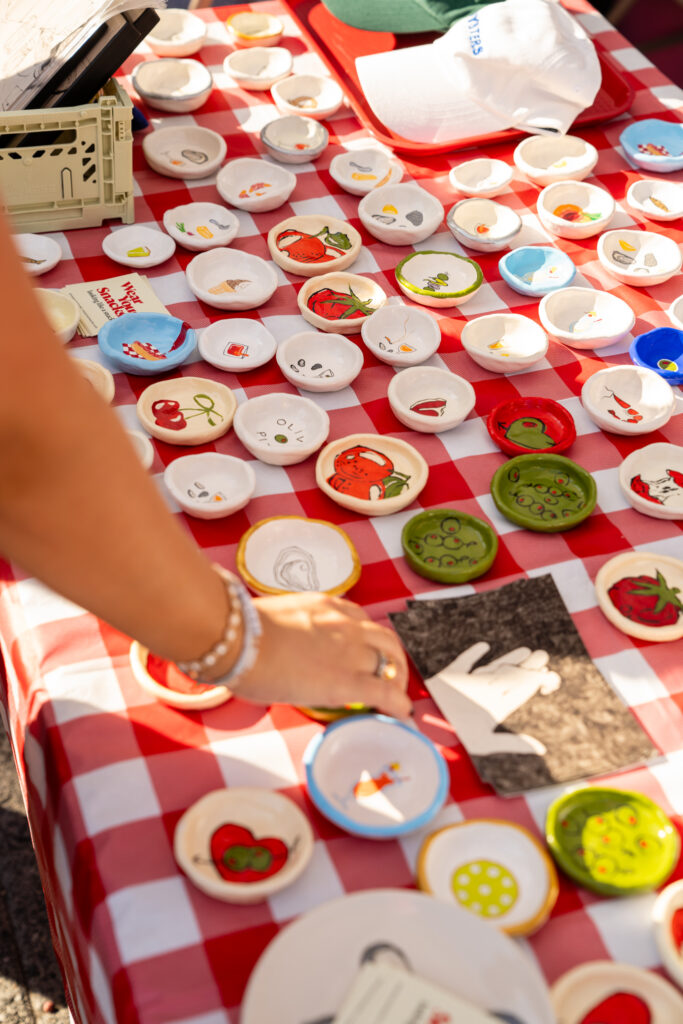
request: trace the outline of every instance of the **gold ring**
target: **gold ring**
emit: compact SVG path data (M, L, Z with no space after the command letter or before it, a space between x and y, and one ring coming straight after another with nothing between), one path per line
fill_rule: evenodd
M396 664L382 652L378 650L378 659L376 668L374 674L385 681L391 681L395 679L398 671Z

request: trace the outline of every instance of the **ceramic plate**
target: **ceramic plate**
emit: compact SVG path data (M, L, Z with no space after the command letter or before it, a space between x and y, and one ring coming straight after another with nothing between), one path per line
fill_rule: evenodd
M575 277L576 267L568 255L562 251L551 246L530 245L517 248L502 256L498 265L501 276L508 285L520 294L538 297L568 286Z
M58 338L63 344L67 344L75 336L81 316L81 310L79 306L70 296L57 291L41 288L35 288L34 293L52 329Z
M232 456L212 451L180 457L171 462L164 471L164 482L170 493L182 510L193 517L201 519L215 519L227 516L245 507L253 495L256 485L255 474L250 464Z
M476 197L461 200L450 209L447 216L447 224L451 232L458 242L474 251L489 252L498 251L509 246L522 227L521 218L513 209L490 199Z
M154 461L155 455L154 448L148 436L139 431L133 430L127 430L126 433L144 469L150 469Z
M405 507L414 501L427 483L428 465L420 453L407 442L388 436L368 434L356 434L334 440L321 451L316 463L316 481L322 492L343 507L368 515L388 515Z
M278 286L278 277L273 267L260 257L234 249L218 248L197 254L186 267L186 279L191 291L201 300L215 308L239 311L256 308L269 300Z
M590 174L598 161L598 152L593 145L576 136L566 135L551 136L543 135L531 135L518 144L513 154L514 161L518 169L536 184L544 186L559 180L582 180Z
M288 218L271 228L266 239L271 257L278 266L292 274L308 277L345 269L353 263L361 251L362 241L360 234L349 223L321 214L314 214Z
M314 591L318 591L337 596L344 594L357 582L361 572L361 564L357 552L347 534L334 524L322 520L293 516L275 516L256 523L241 537L236 554L237 567L248 586L258 594L266 595Z
M261 141L271 156L280 162L294 164L304 163L317 159L328 145L329 134L325 126L309 117L292 115L278 118L270 122L263 127L260 134Z
M147 268L159 265L167 261L175 252L175 242L162 232L140 225L134 225L114 230L103 239L102 250L112 260L122 265L138 268Z
M548 231L560 237L575 239L584 239L605 230L614 215L616 207L615 201L609 192L597 186L584 182L560 181L544 187L537 200L537 211L542 224Z
M597 492L595 480L586 470L562 455L550 454L528 454L517 456L500 466L491 481L491 492L498 511L515 524L539 532L559 532L576 526L589 516L596 504Z
M272 465L291 465L303 461L320 448L327 438L330 426L329 417L325 410L309 399L291 394L272 392L249 399L241 404L236 413L234 423L235 433L248 451L262 462Z
M275 791L246 787L233 787L211 791L193 804L180 818L174 832L174 856L181 869L200 890L211 897L233 903L248 904L262 902L293 883L305 870L313 854L314 844L313 834L307 818L291 799Z
M239 230L239 222L234 214L221 205L207 202L197 202L171 208L163 214L163 227L173 239L189 251L203 251L211 248L228 246Z
M115 392L115 382L112 373L100 363L90 360L74 358L72 364L81 376L85 378L95 391L105 402L109 403L113 400Z
M364 319L372 315L386 303L387 297L382 288L371 279L352 274L337 271L307 280L298 292L297 301L301 315L313 326L327 332L346 334L359 333Z
M246 318L232 317L219 320L203 330L200 335L198 344L199 352L203 359L217 368L234 372L245 372L266 364L276 354L277 344L271 333L257 320Z
M639 287L650 287L665 282L681 271L682 259L678 244L669 236L655 232L627 230L620 230L605 232L598 241L597 254L601 264L608 272L620 282Z
M650 219L662 221L674 220L683 215L683 185L677 183L652 179L641 179L634 182L630 187L627 193L627 201L630 206Z
M368 318L364 319L361 328L361 336L366 347L380 360L393 366L411 366L427 361L438 349L441 342L441 333L438 322L429 314L419 309L405 305L386 305Z
M227 55L223 67L225 74L231 77L238 86L246 90L262 91L270 88L273 84L291 73L293 62L292 53L285 47L269 47L258 46L247 49L238 49Z
M335 80L327 76L312 74L293 74L275 83L271 90L272 97L279 111L286 115L304 114L309 117L318 120L330 117L339 110L343 103L344 97L341 87Z
M338 391L352 383L361 371L363 364L363 354L360 347L340 334L327 334L314 331L304 331L292 336L279 345L276 357L281 371L290 383L301 389L316 392Z
M404 369L395 374L389 384L387 392L391 408L398 420L405 425L420 432L429 433L441 432L456 427L469 415L475 404L475 392L471 384L462 377L440 367L422 366Z
M628 160L646 170L662 173L683 169L683 124L652 118L648 118L630 124L620 135L620 141Z
M498 551L498 538L492 528L482 520L454 509L440 508L420 513L409 520L403 527L401 541L405 557L412 569L423 577L445 584L460 584L483 575L492 565Z
M481 158L467 161L451 169L449 173L449 181L452 186L467 196L487 198L492 198L498 195L506 189L512 178L513 168L502 160L486 158Z
M226 22L227 31L234 44L239 47L245 47L260 46L265 47L277 45L283 35L284 29L283 23L276 17L271 14L251 11L243 11L229 17Z
M135 640L130 647L130 663L135 680L145 692L166 705L183 710L206 710L222 705L233 696L225 686L215 686L199 683L182 673L175 664L166 661L152 654Z
M492 372L511 373L526 369L544 357L548 348L548 339L541 327L528 317L511 313L478 316L464 324L461 337L462 346L471 358L479 365Z
M225 434L230 429L237 404L234 395L225 385L207 379L188 376L159 381L152 384L143 391L137 403L137 415L144 428L153 436L170 444L185 445L204 444Z
M54 268L62 258L62 250L58 243L48 236L44 235L26 233L12 236L24 269L32 276L39 276Z
M683 330L661 326L635 338L629 349L629 354L633 362L640 366L654 370L667 382L673 386L683 384Z
M573 417L561 404L553 400L540 397L528 397L502 402L490 412L487 422L487 429L492 439L506 454L515 455L527 453L552 452L558 454L568 449L576 439L576 431Z
M403 169L400 163L389 154L377 149L366 148L339 153L330 161L329 172L334 181L348 192L355 195L365 195L376 187L399 182L403 175Z
M136 65L131 76L133 87L139 95L149 106L159 110L179 114L196 110L206 102L213 88L213 80L210 72L205 65L194 59L169 57L145 61Z
M145 41L156 55L160 57L187 57L197 52L204 42L207 31L207 24L188 11L175 9L163 9L157 11L159 21L145 37Z
M399 245L415 244L426 239L437 229L443 218L444 212L440 201L424 189L413 183L379 185L364 196L358 205L358 214L362 223L373 236L388 244Z
M195 179L206 178L216 171L224 159L227 151L227 146L222 136L211 130L194 125L159 128L145 135L142 141L143 153L150 167L159 173L173 178L186 179Z
M587 413L598 426L610 432L627 435L645 434L660 428L667 423L674 411L675 399L671 386L652 370L631 365L609 367L590 376L582 385L581 400Z
M103 354L118 369L138 375L158 375L175 368L185 361L196 348L196 333L186 322L170 315L158 313L125 313L115 319L105 322L98 334L98 344Z
M621 340L629 334L635 323L635 314L626 302L609 292L589 288L570 287L551 292L543 297L539 305L539 317L544 328L553 337L572 348L585 349L601 348Z
M619 480L622 490L630 504L639 511L655 518L668 519L683 519L683 446L665 443L655 443L638 449L625 458L619 469Z
M594 961L582 964L563 975L552 985L551 998L559 1024L653 1024L670 1024L683 1018L683 997L664 979L651 972L629 964L610 961Z
M602 565L595 579L596 593L601 610L613 625L625 633L642 640L666 642L683 638L683 561L653 552L640 551L619 554Z
M683 988L683 880L679 880L666 887L659 895L655 903L652 916L655 929L655 937L661 958L668 973L679 986Z
M215 186L222 198L236 208L252 212L264 212L276 209L288 200L296 185L296 176L290 171L267 160L251 158L241 158L228 162L218 173Z
M411 254L400 261L395 270L396 280L403 293L418 304L437 307L459 306L473 297L483 282L483 274L479 265L471 259L452 253L425 250Z

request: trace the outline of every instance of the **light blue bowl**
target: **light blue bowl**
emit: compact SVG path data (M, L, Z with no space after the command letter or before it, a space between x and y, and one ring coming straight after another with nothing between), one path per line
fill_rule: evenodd
M629 349L629 355L635 364L655 371L672 386L683 384L683 330L667 327L660 327L641 335L634 340Z
M665 173L683 169L683 124L650 118L630 124L620 135L620 142L629 161L649 171Z
M98 343L101 351L116 368L135 375L160 375L182 364L196 347L196 332L185 322L170 315L158 313L127 313L107 323L99 330Z
M519 247L505 254L499 261L498 265L501 276L508 285L520 294L538 297L568 286L572 281L576 273L576 268L571 259L561 250L551 246L534 246Z

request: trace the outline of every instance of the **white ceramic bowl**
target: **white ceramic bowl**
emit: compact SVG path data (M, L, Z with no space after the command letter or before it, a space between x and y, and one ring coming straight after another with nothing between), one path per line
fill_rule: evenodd
M433 234L443 219L444 212L441 203L427 191L414 183L402 183L376 187L362 198L357 209L361 222L374 237L387 244L400 245L417 244Z
M328 145L329 134L325 126L309 117L291 115L277 118L265 125L260 132L260 139L269 154L275 159L283 163L296 164L305 163L317 159Z
M641 179L633 182L627 193L627 201L630 206L650 219L662 221L673 220L683 216L683 185L665 180L649 179Z
M457 426L469 415L475 404L475 393L471 384L463 378L439 367L418 366L404 369L394 375L388 386L388 397L391 408L397 418L405 425L420 432L433 433L445 431Z
M141 393L136 406L137 415L144 429L153 436L170 444L185 445L203 444L216 439L224 434L230 429L237 404L234 394L225 385L208 379L188 376L158 381L150 385Z
M186 279L191 290L195 296L214 308L238 311L256 308L269 300L278 286L277 274L271 265L259 257L235 249L217 248L200 253L191 260L186 269Z
M467 198L455 204L450 210L447 216L447 224L454 237L463 245L475 251L488 252L499 251L509 246L521 229L522 221L518 214L510 208L487 198Z
M619 480L622 491L633 508L642 513L660 519L683 519L683 446L660 442L640 447L626 457L619 468Z
M383 289L370 278L342 272L334 272L309 279L304 283L297 296L298 307L303 317L313 326L327 332L345 334L359 333L364 319L373 314L387 302L387 296ZM346 316L350 313L358 312L360 316Z
M208 710L224 704L232 698L232 693L224 686L216 686L197 683L183 674L174 665L164 666L164 670L169 672L180 688L165 685L157 680L149 671L148 666L149 650L135 640L131 646L129 655L132 672L136 682L145 693L164 704L186 711L195 711Z
M329 172L334 181L351 194L364 196L376 187L399 182L403 175L403 167L393 156L381 150L369 148L365 149L351 150L337 154L330 162Z
M210 364L220 369L235 372L245 372L266 364L276 354L277 344L275 338L258 320L244 318L232 317L216 321L201 332L198 343L199 354Z
M274 46L270 47L256 46L251 48L235 50L225 58L223 68L226 75L230 76L239 87L252 91L262 91L268 89L278 81L291 73L293 62L292 54L287 48Z
M329 392L341 390L355 380L363 367L363 354L360 347L339 334L305 331L291 336L278 346L276 358L280 369L289 382L301 389L314 392Z
M357 259L362 247L362 240L358 231L347 222L322 214L312 214L288 218L272 227L266 237L270 255L274 262L287 272L300 276L310 277L346 269Z
M266 47L275 46L279 43L284 31L283 23L276 17L270 14L251 11L243 11L229 17L226 22L226 28L229 36L234 45L238 47Z
M453 253L427 250L411 254L400 261L395 270L396 279L400 289L408 297L418 304L434 307L445 307L460 306L471 299L480 287L484 280L481 268L474 260Z
M342 507L368 515L387 515L405 508L415 500L426 484L429 470L425 459L411 444L393 437L370 434L355 434L332 441L320 452L316 464L316 483L325 494Z
M484 198L492 198L502 193L508 186L512 178L513 168L502 160L486 158L479 158L472 160L466 161L451 169L449 173L449 181L452 186L466 196Z
M126 433L144 469L150 469L154 461L155 453L154 448L148 436L139 431L133 430L127 430Z
M25 233L11 236L19 254L19 258L26 272L32 276L39 276L54 268L60 261L63 255L60 245L47 235Z
M581 395L582 404L592 420L603 429L616 434L631 435L645 434L662 427L667 423L674 411L675 399L671 386L656 372L639 366L627 365L609 367L591 375L583 384Z
M561 976L551 987L551 999L558 1021L562 1024L584 1024L588 1021L627 1024L629 1018L634 1021L646 1021L650 1024L668 1024L683 1019L683 998L670 983L652 972L631 964L604 960L584 963ZM620 1010L618 1006L606 1006L607 1001L617 993L625 993L633 1000L638 1000L638 1008L628 1006Z
M573 239L583 239L604 231L613 217L616 207L614 199L606 190L584 182L560 181L545 187L538 196L537 209L540 220L544 227L553 234L561 237Z
M240 405L235 415L234 424L235 432L246 449L259 460L270 465L291 465L303 461L320 448L328 436L330 425L328 414L311 400L286 393L269 393L248 400Z
M329 77L312 74L294 74L280 80L271 87L271 94L276 106L283 115L307 116L316 120L320 120L331 116L339 110L343 103L344 95L338 83Z
M250 212L264 212L276 209L288 200L296 185L296 176L290 171L270 161L248 157L233 160L226 164L217 175L216 186L221 197L235 207Z
M543 297L539 305L539 317L544 328L551 336L573 348L592 349L604 347L623 339L632 329L635 323L635 315L628 304L611 293L588 288L570 287L552 292Z
M526 177L539 185L546 186L556 181L583 180L593 171L598 159L598 152L593 145L576 136L566 135L551 136L533 135L521 141L514 150L513 157L516 166Z
M207 24L188 11L180 9L159 9L157 13L159 21L147 35L144 41L158 57L187 57L197 52L203 45L207 31Z
M76 332L81 315L81 310L77 303L69 296L56 291L35 287L34 292L51 327L59 340L64 344L72 340Z
M172 58L168 57L142 62L135 67L132 74L132 83L135 90L150 107L171 113L186 113L196 110L206 102L213 88L213 81L210 71L198 61L186 58Z
M542 328L534 321L527 317L511 313L483 315L467 322L463 327L461 338L462 346L471 358L484 369L498 373L512 373L525 370L545 357L548 349L548 339Z
M667 315L676 328L683 331L683 294L673 301L667 312Z
M94 361L75 357L72 361L72 365L79 373L92 387L95 392L108 404L113 400L115 393L115 382L112 373L100 363Z
M618 281L632 286L649 287L663 283L675 275L680 271L682 263L681 251L677 243L666 235L654 232L631 230L612 230L602 235L598 241L597 254L601 264Z
M655 930L655 938L661 959L667 972L680 988L683 988L683 952L680 941L680 919L683 912L683 880L678 880L665 887L656 900L651 914Z
M161 231L139 225L134 225L114 230L103 239L102 250L110 259L122 265L141 269L157 266L167 261L175 252L175 242Z
M256 485L255 474L250 464L241 459L215 452L204 452L180 457L169 463L164 472L164 482L173 498L184 512L198 519L216 519L225 517L245 507L253 495Z
M227 146L222 136L211 130L193 125L159 128L145 135L142 141L143 153L152 170L169 177L184 179L195 179L206 178L216 171L226 156Z
M167 209L163 214L163 223L165 231L177 242L189 251L204 251L212 248L228 246L239 230L239 222L236 216L222 205L208 202L195 202Z
M617 555L602 565L595 578L596 595L601 609L607 618L615 627L628 635L647 641L666 642L683 638L683 612L673 602L680 602L683 591L683 561L670 556L640 550ZM660 616L661 624L657 624L655 615Z
M411 306L393 304L384 306L370 317L364 320L361 329L362 340L368 349L380 360L394 366L413 366L424 362L436 353L441 343L441 332L437 321L430 314Z

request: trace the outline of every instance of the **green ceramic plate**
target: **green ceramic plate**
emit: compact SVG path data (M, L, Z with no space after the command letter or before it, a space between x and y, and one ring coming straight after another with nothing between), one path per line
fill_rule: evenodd
M594 787L576 790L559 798L549 808L546 820L546 839L552 854L560 867L580 885L604 895L628 895L651 890L665 882L677 863L680 847L679 835L671 821L652 800L636 792Z
M597 495L595 480L585 469L564 456L551 454L526 454L510 459L497 470L491 481L491 492L498 510L511 521L530 530L542 532L558 532L572 528L588 517L595 507Z
M454 509L442 508L425 511L411 518L403 527L401 540L406 559L415 572L431 580L448 584L462 583L482 575L489 569L495 559L498 547L498 538L492 528L482 520Z

